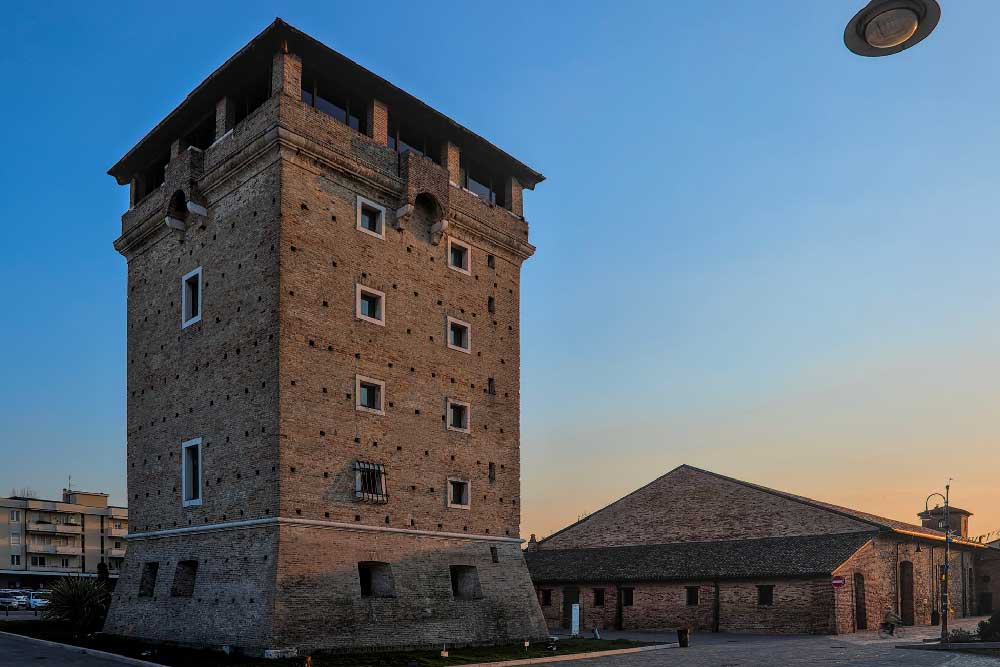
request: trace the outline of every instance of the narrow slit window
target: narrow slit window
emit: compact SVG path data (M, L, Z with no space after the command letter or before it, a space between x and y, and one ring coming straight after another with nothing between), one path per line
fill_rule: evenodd
M698 606L700 602L700 588L697 586L686 586L686 606Z
M540 605L544 607L548 607L552 605L552 591L549 589L542 589L539 591Z
M492 314L496 312L496 305L494 296L489 296L487 300L487 306L488 312Z
M182 329L201 321L202 311L202 268L199 267L184 275L182 279L182 296L181 300L182 310Z
M202 453L201 449L202 439L196 438L182 443L182 484L183 506L196 506L202 504Z
M624 607L633 606L634 598L634 588L621 588L622 606Z

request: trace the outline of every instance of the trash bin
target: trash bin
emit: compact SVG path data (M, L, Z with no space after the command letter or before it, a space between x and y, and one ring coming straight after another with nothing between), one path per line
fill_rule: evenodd
M689 647L690 632L690 628L679 628L677 631L678 641L679 647L684 648Z

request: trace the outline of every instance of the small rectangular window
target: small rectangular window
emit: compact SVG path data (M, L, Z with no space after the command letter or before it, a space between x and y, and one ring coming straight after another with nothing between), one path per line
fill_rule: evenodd
M171 589L171 596L188 598L193 597L198 567L198 560L185 560L177 562L174 578Z
M356 286L356 318L383 326L385 325L384 314L384 302L385 296L383 292L358 284Z
M181 300L182 310L182 329L201 321L202 307L202 268L198 267L182 277L182 296Z
M21 556L19 555L11 555L11 565L14 566L20 566L21 564Z
M686 586L686 606L698 606L700 602L700 588L697 586Z
M448 266L464 274L470 274L471 260L471 248L465 243L449 237L448 242Z
M371 378L360 376L356 376L356 410L363 411L379 414L384 414L383 406L384 404L384 382Z
M461 480L453 478L448 478L448 507L455 508L468 509L470 506L470 483L465 480Z
M181 458L182 470L182 487L183 507L202 505L202 453L201 448L202 438L196 438L182 443L182 454Z
M61 558L61 567L64 568L69 568L70 566L70 559L65 557Z
M10 545L19 545L21 542L21 538L20 533L10 533Z
M491 254L490 253L487 257L487 264L488 268L493 269L495 268L495 256Z
M371 597L390 598L395 597L394 582L390 563L369 561L358 563L361 597Z
M358 195L357 202L357 229L363 232L384 240L384 232L386 209L372 201Z
M593 607L604 607L605 603L605 590L602 588L594 588L593 591Z
M154 595L156 582L158 571L158 562L147 562L143 564L139 587L138 597L151 597Z
M42 556L31 556L31 567L46 567L46 557Z
M381 503L388 502L387 478L384 466L376 463L357 461L354 463L355 481L355 497L361 501Z
M496 386L495 379L491 377L492 378L488 378L487 385L487 394L492 395L496 395Z
M450 567L452 587L452 593L455 599L469 600L482 598L482 593L479 580L477 568L475 566L459 565L454 565Z
M621 591L622 602L622 606L625 607L633 606L634 592L634 588L622 588Z
M470 407L468 403L463 402L448 398L446 401L447 414L446 418L448 430L457 431L466 433L470 433Z
M9 518L10 522L20 522L20 514L19 510L11 510L9 514Z
M449 348L469 353L471 352L471 332L470 325L466 322L450 317L447 318L447 339Z
M493 563L499 563L499 557L498 548L494 546L490 546L491 559Z
M496 313L496 304L494 296L489 296L487 300L487 308L489 313Z
M757 602L758 606L772 606L773 604L774 585L757 585Z
M552 591L548 589L542 589L539 591L540 603L542 607L548 607L552 605Z
M496 465L494 462L490 462L488 466L488 478L491 483L496 482Z

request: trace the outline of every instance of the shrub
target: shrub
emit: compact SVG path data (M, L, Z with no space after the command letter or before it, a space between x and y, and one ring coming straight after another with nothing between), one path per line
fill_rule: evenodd
M74 633L80 635L101 629L110 603L110 590L104 582L92 578L72 577L65 577L58 580L51 588L49 603L43 610L44 618L61 622L69 625Z
M980 622L978 629L979 636L982 641L991 642L995 642L1000 641L1000 610L992 615L990 619Z
M952 643L970 643L979 641L979 638L976 633L967 630L960 629L949 632L948 642Z

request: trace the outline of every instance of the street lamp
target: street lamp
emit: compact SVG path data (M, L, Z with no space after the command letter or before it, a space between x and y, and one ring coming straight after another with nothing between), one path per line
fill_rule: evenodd
M872 57L891 55L912 47L930 34L939 22L941 10L937 0L871 0L868 5L858 12L845 27L844 41L847 48L858 55Z
M950 547L952 536L949 512L950 483L945 486L945 494L933 493L925 499L925 514L930 514L929 501L936 496L944 500L945 558L944 563L941 568L942 572L941 579L941 644L948 643L949 586L950 554Z

